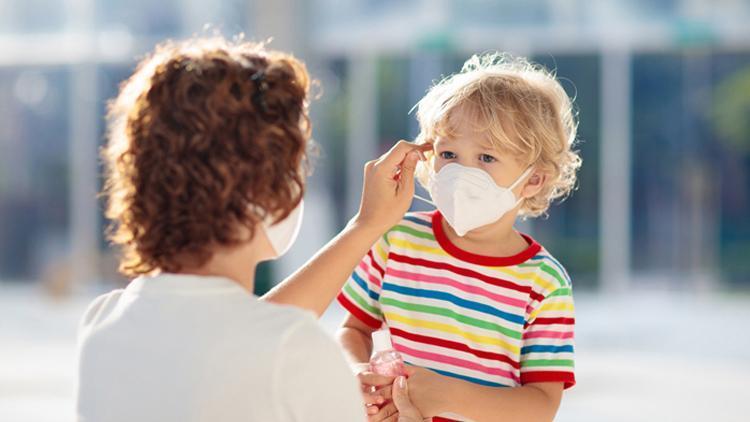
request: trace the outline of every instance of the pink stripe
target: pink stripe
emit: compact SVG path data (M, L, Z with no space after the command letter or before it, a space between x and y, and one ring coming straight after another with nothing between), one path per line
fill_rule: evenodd
M550 331L546 331L536 331L528 332L528 331L523 334L523 339L541 338L564 339L573 338L574 334L572 331L566 332Z
M438 276L434 276L398 270L388 267L386 273L399 278L436 284L450 286L468 293L476 294L484 296L497 302L503 303L514 307L525 308L526 301L505 296L490 292L480 287L460 283L450 278Z
M371 274L367 265L362 261L360 261L359 266L359 267L365 274L370 282L379 287L381 287L381 283L379 279Z
M489 367L473 362L434 353L416 350L400 344L393 342L393 346L397 351L402 352L411 356L423 359L478 371L486 374L498 376L520 382L520 380L513 372Z

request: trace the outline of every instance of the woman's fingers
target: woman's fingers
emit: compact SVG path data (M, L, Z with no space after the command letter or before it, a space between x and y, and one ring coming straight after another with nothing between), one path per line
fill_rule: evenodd
M367 405L366 408L366 412L368 416L373 416L379 412L380 410L378 406L376 405Z
M368 422L382 422L387 420L391 417L398 414L398 411L393 403L389 403L381 408L379 410L376 414L372 415L368 415Z
M404 140L399 140L390 150L375 161L376 165L385 167L393 170L401 167L409 154L414 153L414 167L419 159L424 156L424 152L428 151L432 149L432 144L416 144L408 142Z
M407 154L416 149L417 145L411 143L404 140L400 140L387 152L380 157L377 161L378 164L382 164L388 166L392 166L394 167L400 165L404 160Z
M368 162L365 166L363 193L357 220L372 227L376 227L384 231L396 224L408 210L413 196L414 186L414 172L420 156L418 151L430 150L431 144L417 145L404 141L400 141L389 151L377 160Z
M389 385L389 386L378 389L377 392L378 395L383 398L384 402L391 399L392 397L392 386Z
M366 406L374 405L378 406L384 404L387 399L390 399L390 391L388 391L388 397L385 397L385 394L381 393L382 392L363 391L362 396Z
M398 410L398 422L419 422L423 420L423 418L420 412L412 403L409 396L407 381L405 377L401 376L396 379L393 385L392 393L393 403Z

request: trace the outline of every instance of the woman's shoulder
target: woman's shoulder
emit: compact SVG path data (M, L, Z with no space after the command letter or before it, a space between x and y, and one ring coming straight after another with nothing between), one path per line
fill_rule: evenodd
M88 306L80 320L79 325L79 331L87 329L98 324L108 316L115 307L125 289L117 289L101 295L95 298Z
M240 324L249 327L245 332L254 340L258 332L262 332L269 342L274 341L280 344L291 341L296 343L298 339L313 338L325 338L329 337L313 313L290 305L281 305L261 300L257 300L254 306L247 307Z

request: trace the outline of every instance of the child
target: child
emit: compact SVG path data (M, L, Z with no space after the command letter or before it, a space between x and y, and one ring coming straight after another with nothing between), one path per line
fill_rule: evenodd
M350 360L359 365L362 387L379 389L367 405L370 421L385 420L396 412L389 400L391 379L373 374L365 369L371 350L370 335L374 330L389 328L395 348L409 365L409 389L412 400L425 417L443 416L461 420L553 420L564 389L574 386L573 349L574 311L570 279L561 264L530 236L517 232L513 226L517 216L536 217L545 214L552 200L566 196L573 188L581 159L572 149L577 130L570 100L552 74L524 60L493 54L469 59L460 72L434 85L419 103L417 116L422 129L417 142L434 144L426 165L417 170L420 181L430 193L437 211L410 213L378 241L363 259L337 298L349 312L338 337Z

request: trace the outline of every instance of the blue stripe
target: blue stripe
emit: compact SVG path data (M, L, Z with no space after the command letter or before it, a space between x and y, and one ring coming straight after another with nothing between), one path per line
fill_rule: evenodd
M533 345L521 348L521 354L536 353L573 353L574 349L572 345L555 346L549 345Z
M495 387L510 387L507 385L501 384L484 380L463 375L457 374L450 372L426 367L422 367L424 368L442 375L460 379L474 383L486 386ZM408 361L404 359L404 363L409 366L420 367L419 365L415 365Z
M440 370L433 369L431 368L427 368L439 374L450 377L456 378L477 384L485 386L494 387L509 387L505 385L476 378L471 377Z
M384 283L382 289L396 292L402 294L425 298L431 298L446 301L462 307L499 317L513 323L524 324L525 321L524 316L501 311L493 307L484 304L471 301L460 298L448 293L437 291L422 289L418 289L400 286L390 283Z
M355 281L355 283L359 285L362 290L366 292L374 301L379 301L379 294L369 289L367 284L364 279L361 278L356 272L352 273L351 279Z
M422 220L415 216L405 216L403 219L414 223L422 225L429 228L432 228L432 223L429 221Z

